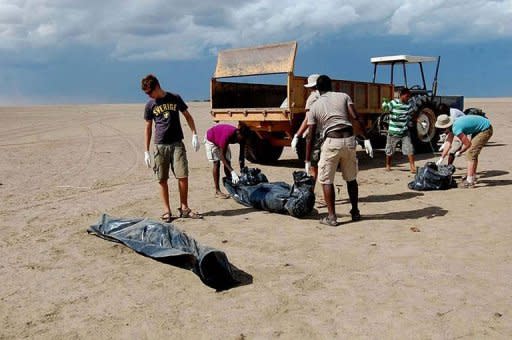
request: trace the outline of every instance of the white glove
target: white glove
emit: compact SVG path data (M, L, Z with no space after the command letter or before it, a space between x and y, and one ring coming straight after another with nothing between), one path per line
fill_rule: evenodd
M444 157L440 157L438 160L437 162L436 160L436 165L438 166L442 164L444 159Z
M305 171L308 176L310 176L311 161L310 163L310 161L306 161L305 164Z
M233 170L232 172L231 170L231 182L236 185L239 181L240 179L237 173Z
M455 154L455 157L459 157L461 154L460 150L459 152L458 150Z
M438 151L443 151L446 145L446 142L444 142L441 146Z
M145 151L144 154L144 161L148 168L152 167L151 166L151 157L149 151Z
M192 146L195 152L196 151L197 153L198 149L199 151L200 145L197 134L193 134L192 139Z
M292 149L296 150L298 142L299 142L299 136L296 134L295 134L292 140L291 145Z
M367 140L364 140L364 147L367 154L372 158L373 158L373 149L371 143L369 139L365 139Z

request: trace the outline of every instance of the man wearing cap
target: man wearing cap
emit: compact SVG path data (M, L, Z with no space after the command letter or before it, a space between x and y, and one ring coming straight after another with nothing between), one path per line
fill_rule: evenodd
M356 142L352 125L352 120L358 122L365 138L364 145L367 153L373 158L373 150L370 142L366 137L365 123L356 111L351 98L347 94L332 91L331 79L326 74L317 78L317 86L320 96L306 114L309 131L306 147L306 165L310 162L312 143L312 137L318 128L324 141L321 148L320 159L318 165L318 181L322 186L324 197L328 211L328 215L320 220L321 225L337 226L337 218L335 210L335 200L334 179L337 168L340 166L344 180L346 181L349 198L352 208L350 212L353 221L359 221L361 217L358 207L357 159L356 152Z
M310 160L310 164L306 164L306 171L309 175L313 176L316 182L318 171L318 161L320 157L320 151L322 143L322 140L318 132L313 138L313 143L312 154ZM317 100L320 95L316 87L317 78L321 75L317 74L311 74L307 79L307 83L303 86L311 91L306 101L305 108L306 114L310 109L311 105ZM309 133L307 122L307 117L305 116L304 120L294 136L291 143L291 147L296 150L299 138L305 137Z
M462 182L462 187L466 188L470 188L474 187L476 178L475 177L478 164L478 157L482 149L491 137L493 133L493 129L489 120L483 117L474 115L468 115L461 117L454 121L450 116L443 114L437 117L435 127L441 129L445 129L447 134L446 145L439 159L435 164L440 165L449 153L454 136L457 136L463 144L461 149L456 153L456 157L467 151L467 174L466 179ZM468 134L472 136L471 141L468 137Z

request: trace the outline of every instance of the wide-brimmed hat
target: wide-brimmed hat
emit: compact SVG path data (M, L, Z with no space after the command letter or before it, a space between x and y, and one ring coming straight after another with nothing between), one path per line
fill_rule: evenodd
M437 117L437 119L435 125L436 128L440 128L444 129L448 128L453 125L453 119L449 116L445 114L442 114Z
M317 80L320 75L318 74L311 74L307 79L307 84L304 85L304 87L309 88L316 86Z

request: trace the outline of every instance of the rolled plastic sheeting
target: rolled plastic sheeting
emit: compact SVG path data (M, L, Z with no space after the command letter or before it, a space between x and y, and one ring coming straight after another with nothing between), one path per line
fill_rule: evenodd
M229 262L224 252L207 246L203 246L171 224L158 222L143 218L122 219L103 214L98 223L91 226L87 232L108 240L121 243L141 254L165 263L171 264L182 268L192 270L207 285L218 290L223 290L231 288L239 284L233 275L232 266Z
M284 182L275 182L269 183L265 175L258 168L243 168L240 180L235 186L232 182L230 178L223 178L223 182L226 189L233 198L238 202L246 206L277 213L286 214L299 218L308 215L313 210L315 201L315 196L312 190L315 181L303 171L295 171L293 174L294 184L291 186Z
M455 171L455 167L452 165L442 165L438 166L433 162L427 162L424 167L419 167L413 181L408 184L409 189L420 191L437 190L446 190L457 186L455 181L452 176Z

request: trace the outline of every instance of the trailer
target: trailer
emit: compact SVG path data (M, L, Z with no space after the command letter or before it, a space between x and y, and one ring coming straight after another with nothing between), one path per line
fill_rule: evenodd
M300 126L305 116L305 105L309 92L304 86L307 82L307 76L294 76L294 66L297 48L297 41L245 48L224 50L219 52L215 73L211 79L210 94L211 115L214 121L236 122L240 126L245 125L253 132L246 144L246 156L249 161L257 163L272 163L278 160L282 153L284 147L290 146L293 136ZM333 90L347 93L353 100L356 109L365 120L368 129L372 129L382 114L381 103L384 98L392 98L395 86L388 84L332 79ZM242 78L266 75L279 74L286 76L286 84L271 84L244 82ZM303 148L298 148L298 157L303 159Z

